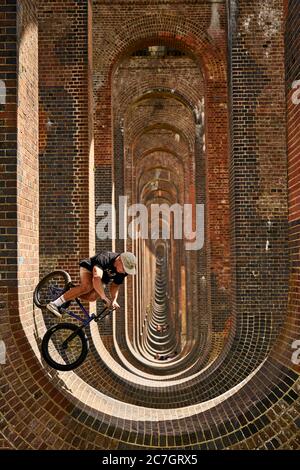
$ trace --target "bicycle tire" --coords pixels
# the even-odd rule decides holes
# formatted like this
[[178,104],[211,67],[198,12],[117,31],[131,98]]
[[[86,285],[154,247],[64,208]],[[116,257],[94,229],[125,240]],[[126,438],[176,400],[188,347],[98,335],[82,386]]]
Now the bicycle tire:
[[[70,334],[79,328],[78,326],[72,323],[59,323],[50,328],[45,334],[43,338],[41,347],[42,355],[47,364],[51,367],[57,370],[64,371],[68,371],[73,370],[81,365],[84,361],[88,353],[89,347],[87,338],[83,330],[78,330],[77,334],[75,338],[79,337],[81,344],[81,350],[78,356],[74,362],[62,364],[54,359],[53,358],[49,351],[49,343],[52,339],[53,342],[53,336],[57,331],[61,330],[65,330],[66,334]],[[60,355],[60,352],[56,350],[56,354]]]
[[33,300],[35,305],[39,308],[45,308],[47,304],[50,300],[55,300],[54,298],[52,299],[42,300],[41,295],[42,288],[47,282],[56,276],[61,276],[63,280],[63,288],[66,289],[71,280],[70,274],[63,270],[57,270],[48,274],[43,278],[41,280],[37,285],[34,291],[33,296]]

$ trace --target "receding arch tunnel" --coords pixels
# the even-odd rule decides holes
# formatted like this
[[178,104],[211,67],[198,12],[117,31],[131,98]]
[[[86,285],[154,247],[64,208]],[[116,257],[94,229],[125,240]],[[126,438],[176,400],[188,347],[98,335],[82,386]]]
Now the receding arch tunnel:
[[[23,0],[17,6],[7,0],[4,7],[11,30],[4,52],[6,62],[3,80],[0,118],[4,133],[1,180],[0,377],[1,427],[0,447],[6,449],[299,449],[299,318],[299,128],[297,39],[299,35],[299,3],[294,0],[247,1],[223,0],[135,2],[135,9],[125,0],[68,2]],[[41,357],[41,341],[47,329],[59,321],[48,312],[32,306],[32,294],[39,279],[54,269],[66,269],[76,284],[79,279],[78,261],[101,250],[133,252],[137,258],[137,276],[128,276],[119,293],[120,311],[86,329],[91,349],[84,363],[72,372],[60,372],[50,368]],[[99,239],[97,229],[103,204],[113,204],[116,209],[109,220],[112,237]],[[203,207],[203,225],[197,228],[197,210]],[[203,230],[199,245],[193,250],[199,230]],[[85,304],[92,312],[101,306],[95,304]]]

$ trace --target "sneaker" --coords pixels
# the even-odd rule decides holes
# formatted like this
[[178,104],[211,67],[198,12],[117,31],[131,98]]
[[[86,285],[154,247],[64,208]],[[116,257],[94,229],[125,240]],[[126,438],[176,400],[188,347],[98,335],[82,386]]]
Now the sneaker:
[[46,308],[57,317],[61,318],[62,315],[61,314],[58,307],[53,303],[55,302],[49,302],[51,303],[47,304]]
[[72,301],[70,301],[72,300],[68,301],[62,304],[60,308],[62,308],[66,309],[71,305]]

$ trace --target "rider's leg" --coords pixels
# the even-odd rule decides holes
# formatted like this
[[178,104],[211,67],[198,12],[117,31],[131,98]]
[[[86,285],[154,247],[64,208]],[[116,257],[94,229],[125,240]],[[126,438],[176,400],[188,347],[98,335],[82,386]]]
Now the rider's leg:
[[52,313],[61,318],[61,314],[58,309],[66,302],[72,300],[93,290],[92,279],[92,273],[85,268],[80,267],[80,285],[75,287],[64,293],[64,294],[54,301],[49,303],[47,307]]
[[83,295],[88,293],[93,290],[92,277],[92,273],[85,268],[81,267],[80,268],[80,285],[73,288],[64,293],[62,297],[64,297],[64,302],[75,299],[76,297],[80,297]]
[[91,302],[93,302],[100,298],[99,294],[93,289],[89,293],[81,295],[80,298],[81,300],[85,300]]

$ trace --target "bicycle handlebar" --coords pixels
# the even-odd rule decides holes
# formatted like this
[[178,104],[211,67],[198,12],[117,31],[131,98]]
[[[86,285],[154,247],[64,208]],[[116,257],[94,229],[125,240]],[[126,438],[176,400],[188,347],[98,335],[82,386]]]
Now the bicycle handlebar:
[[103,319],[108,315],[111,313],[113,313],[114,310],[116,310],[116,307],[104,307],[104,308],[99,314],[94,316],[94,321],[97,322]]

